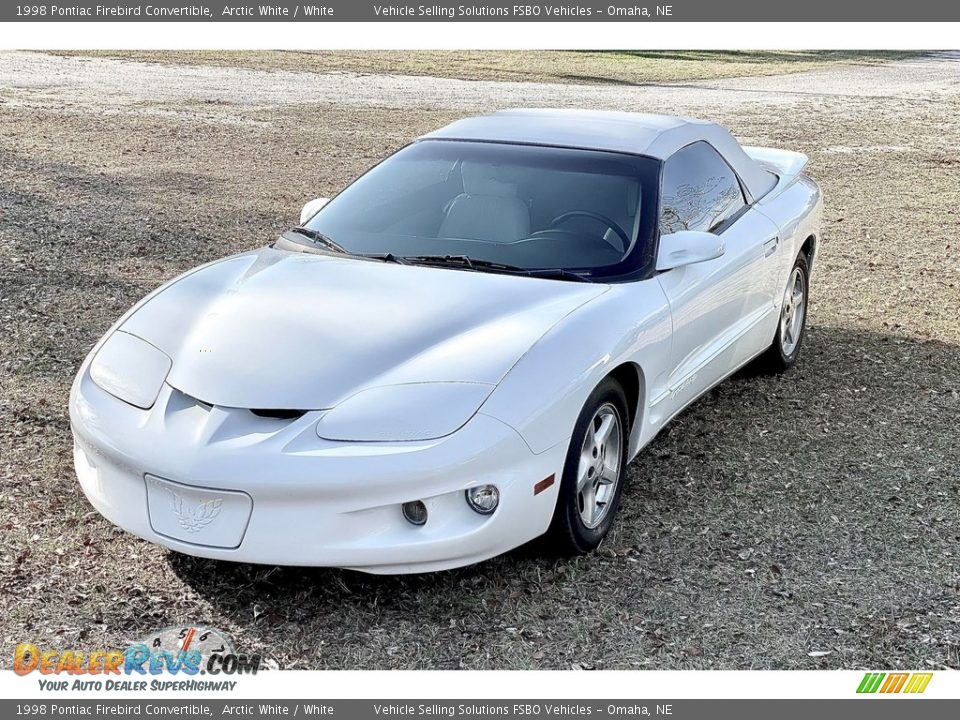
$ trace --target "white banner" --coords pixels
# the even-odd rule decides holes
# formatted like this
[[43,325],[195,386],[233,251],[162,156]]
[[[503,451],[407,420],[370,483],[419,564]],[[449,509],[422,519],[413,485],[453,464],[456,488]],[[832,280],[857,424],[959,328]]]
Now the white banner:
[[[235,682],[234,688],[215,691],[151,690],[150,682],[211,681],[211,676],[187,678],[164,673],[153,676],[116,676],[111,682],[146,682],[146,690],[105,689],[109,680],[102,676],[58,674],[43,675],[37,670],[21,677],[8,670],[0,673],[0,695],[9,698],[39,698],[58,699],[156,697],[239,699],[246,698],[381,698],[385,699],[422,698],[452,699],[465,698],[504,699],[528,698],[583,699],[597,698],[628,699],[684,698],[689,699],[778,699],[925,698],[960,699],[960,675],[949,670],[887,670],[865,671],[557,671],[261,671],[254,675],[221,675],[217,682]],[[867,674],[882,675],[874,692],[858,692]],[[929,675],[921,692],[907,692],[913,675]],[[72,689],[75,682],[102,682],[102,689]],[[41,682],[66,684],[67,690],[40,689]],[[922,676],[914,683],[924,684]]]

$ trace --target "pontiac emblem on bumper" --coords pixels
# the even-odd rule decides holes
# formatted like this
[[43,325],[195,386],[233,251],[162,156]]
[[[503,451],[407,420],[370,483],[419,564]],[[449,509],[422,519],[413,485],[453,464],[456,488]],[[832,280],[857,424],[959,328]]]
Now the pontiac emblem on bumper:
[[221,511],[222,499],[214,499],[203,501],[196,505],[192,505],[186,501],[178,494],[172,490],[168,490],[172,497],[172,507],[181,528],[188,533],[195,533],[207,526]]

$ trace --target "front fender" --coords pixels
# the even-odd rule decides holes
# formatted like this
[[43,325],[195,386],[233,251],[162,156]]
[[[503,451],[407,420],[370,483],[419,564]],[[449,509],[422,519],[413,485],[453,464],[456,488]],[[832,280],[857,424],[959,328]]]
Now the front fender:
[[[591,392],[608,374],[625,362],[635,362],[647,378],[659,377],[665,370],[669,359],[672,328],[668,303],[658,282],[651,280],[612,286],[611,291],[577,309],[552,328],[520,359],[481,407],[480,412],[492,416],[516,429],[534,453],[541,453],[569,439],[578,416]],[[641,396],[638,401],[640,422],[634,424],[630,451],[635,452],[644,434],[643,410],[648,404],[646,383],[642,383]]]

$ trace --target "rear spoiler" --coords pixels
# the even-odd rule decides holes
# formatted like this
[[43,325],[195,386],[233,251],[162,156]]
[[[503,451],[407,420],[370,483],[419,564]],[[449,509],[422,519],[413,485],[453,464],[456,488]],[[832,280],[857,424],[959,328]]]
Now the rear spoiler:
[[782,181],[794,178],[800,174],[808,162],[808,158],[804,153],[761,147],[744,146],[745,153],[765,169],[779,176]]
[[778,196],[798,179],[802,171],[808,163],[808,157],[804,154],[797,152],[761,147],[742,147],[746,154],[762,168],[777,176],[777,182],[765,193],[758,199],[761,203],[769,201]]

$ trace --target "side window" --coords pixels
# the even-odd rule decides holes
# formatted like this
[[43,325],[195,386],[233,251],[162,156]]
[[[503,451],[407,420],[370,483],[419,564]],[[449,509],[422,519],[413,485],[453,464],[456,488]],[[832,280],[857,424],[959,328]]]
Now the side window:
[[661,232],[665,234],[685,230],[712,231],[746,206],[743,193],[736,175],[714,148],[705,142],[697,142],[678,151],[665,162],[663,173],[660,224]]

